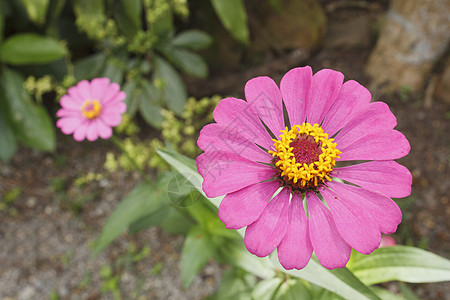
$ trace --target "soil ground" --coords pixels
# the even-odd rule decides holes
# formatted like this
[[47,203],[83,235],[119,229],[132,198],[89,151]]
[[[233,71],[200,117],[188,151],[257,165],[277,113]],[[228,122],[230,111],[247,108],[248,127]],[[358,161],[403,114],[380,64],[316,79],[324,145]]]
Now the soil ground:
[[[130,236],[123,234],[96,258],[91,257],[90,245],[98,236],[102,226],[117,204],[140,180],[138,174],[121,171],[107,174],[103,168],[106,151],[114,150],[113,143],[106,141],[76,143],[72,138],[58,134],[58,144],[56,153],[46,154],[23,148],[17,153],[9,163],[0,163],[0,194],[18,191],[19,195],[0,212],[0,299],[113,299],[115,294],[120,293],[124,299],[200,299],[213,292],[219,283],[223,267],[211,261],[188,289],[182,287],[179,272],[179,260],[184,237],[169,235],[160,229],[155,228]],[[414,177],[411,197],[397,200],[403,212],[403,221],[394,237],[398,243],[419,246],[445,257],[450,258],[450,209],[448,192],[450,188],[450,142],[448,114],[450,107],[437,101],[425,105],[423,95],[410,94],[405,91],[394,91],[390,94],[381,94],[372,90],[374,99],[386,101],[398,120],[397,129],[404,133],[411,143],[411,153],[399,161],[411,170]],[[329,37],[321,50],[308,56],[303,63],[312,66],[314,71],[324,68],[332,68],[343,72],[347,79],[354,79],[367,86],[369,81],[362,72],[373,44],[359,45],[355,40],[333,44]],[[386,8],[385,1],[379,1],[381,6],[377,8],[328,7],[329,27],[359,18],[373,24]],[[411,285],[421,299],[450,299],[450,287],[443,283]],[[75,180],[87,172],[102,173],[104,177],[79,187],[74,184]],[[243,86],[249,75],[257,76],[250,71],[244,75],[234,75],[242,77],[239,85],[227,87],[226,94],[235,94],[242,97]],[[279,68],[271,69],[270,58],[264,73],[279,81],[284,72],[296,65],[290,65],[281,73]],[[196,91],[195,84],[204,86],[215,82],[220,75],[213,75],[211,79],[192,83],[191,91]],[[388,288],[395,291],[399,286],[389,283]],[[333,38],[337,35],[346,33],[334,31]],[[358,44],[347,48],[350,42]]]

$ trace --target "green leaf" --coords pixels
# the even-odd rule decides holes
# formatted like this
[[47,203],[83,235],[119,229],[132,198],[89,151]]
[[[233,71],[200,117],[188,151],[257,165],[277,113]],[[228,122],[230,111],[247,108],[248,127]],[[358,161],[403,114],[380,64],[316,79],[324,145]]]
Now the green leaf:
[[117,64],[109,62],[106,62],[105,68],[104,68],[102,76],[105,77],[109,78],[111,81],[111,82],[115,82],[119,84],[119,86],[122,82],[123,78],[123,71]]
[[147,80],[142,80],[141,85],[142,83],[142,88],[140,96],[140,112],[142,116],[146,121],[150,125],[158,129],[161,128],[161,124],[163,120],[163,117],[161,113],[161,106],[158,101],[159,97],[159,92],[154,85]]
[[179,47],[189,48],[195,50],[202,49],[208,47],[212,42],[212,37],[206,33],[202,31],[193,29],[194,30],[187,30],[182,32],[176,36],[172,41],[172,45]]
[[[13,129],[6,115],[6,111],[0,103],[0,159],[4,161],[8,161],[17,150],[18,145],[16,139],[14,135]],[[0,102],[6,101],[0,90]]]
[[375,250],[372,254],[360,257],[352,264],[351,269],[358,278],[365,283],[369,285],[375,284],[383,282],[396,280],[415,283],[424,282],[431,282],[446,281],[450,280],[450,261],[444,258],[424,250],[412,247],[399,245],[392,247],[386,247]]
[[132,223],[129,227],[129,232],[131,233],[135,233],[139,231],[145,230],[155,226],[163,222],[167,216],[171,208],[167,205],[161,205],[157,210],[147,215]]
[[236,268],[228,268],[223,272],[221,280],[220,285],[216,293],[203,300],[227,300],[231,299],[236,300],[246,300],[251,299],[251,293],[254,286],[256,282],[256,278],[255,276]]
[[30,20],[39,25],[44,24],[48,5],[49,4],[49,0],[21,0],[21,1],[25,8],[30,19]]
[[270,278],[260,281],[255,287],[252,293],[252,299],[265,300],[270,300],[275,299],[275,294],[278,290],[280,287],[282,283],[281,279],[277,277],[273,278]]
[[77,15],[83,14],[90,15],[100,15],[104,14],[104,0],[73,0],[74,2],[74,8]]
[[187,287],[191,284],[197,274],[201,270],[212,255],[215,250],[214,243],[212,243],[210,238],[203,229],[199,226],[193,226],[190,230],[186,238],[183,248],[181,258],[181,276],[183,285]]
[[141,0],[121,0],[120,2],[116,2],[116,6],[114,12],[117,23],[120,30],[127,36],[131,38],[136,34],[141,27],[142,7]]
[[2,86],[4,101],[6,100],[8,108],[11,113],[10,119],[12,122],[15,134],[18,139],[27,145],[42,151],[54,151],[56,144],[54,126],[49,116],[44,108],[33,103],[29,94],[23,89],[24,78],[17,72],[5,68],[0,80]]
[[176,70],[170,65],[167,61],[160,57],[155,55],[155,79],[158,79],[162,81],[164,86],[163,89],[163,98],[167,104],[170,109],[179,114],[181,114],[184,108],[186,101],[187,97],[187,93],[184,84]]
[[93,252],[95,256],[108,245],[119,235],[127,229],[131,224],[152,213],[157,211],[160,207],[163,201],[167,201],[166,192],[159,187],[158,183],[152,183],[144,181],[132,190],[118,205],[108,219],[106,223],[103,227],[100,235],[96,241]]
[[127,112],[131,117],[135,114],[137,110],[140,105],[141,95],[141,90],[137,88],[137,84],[135,80],[133,80],[125,83],[123,87],[123,91],[125,92],[127,96],[125,100],[123,101],[126,103],[127,107]]
[[162,228],[166,231],[171,234],[183,234],[183,235],[187,234],[190,229],[193,225],[193,222],[189,221],[187,217],[181,213],[180,212],[180,211],[172,207],[173,208],[169,209],[168,213],[164,219],[160,224],[161,228]]
[[81,59],[74,63],[74,76],[77,81],[83,80],[87,80],[92,79],[101,75],[104,69],[106,61],[106,56],[102,53],[97,53],[90,56]]
[[386,300],[407,300],[403,297],[398,295],[396,295],[383,288],[378,287],[374,286],[375,287],[371,287],[371,290],[381,298],[381,299]]
[[305,286],[303,283],[298,280],[291,280],[284,281],[277,293],[275,299],[280,300],[294,300],[298,299],[307,300],[313,300],[313,298],[310,292]]
[[247,16],[244,5],[242,0],[229,0],[225,1],[221,0],[211,0],[214,9],[225,28],[230,32],[235,39],[247,45],[249,41],[249,33],[247,23]]
[[44,64],[57,60],[64,57],[67,52],[67,48],[57,41],[58,40],[52,38],[30,33],[23,33],[19,34],[16,34],[5,40],[3,44],[0,45],[0,61],[13,65]]
[[203,78],[208,75],[208,68],[206,64],[202,58],[198,55],[187,50],[178,48],[166,47],[164,53],[171,62],[177,67],[187,74],[198,77]]

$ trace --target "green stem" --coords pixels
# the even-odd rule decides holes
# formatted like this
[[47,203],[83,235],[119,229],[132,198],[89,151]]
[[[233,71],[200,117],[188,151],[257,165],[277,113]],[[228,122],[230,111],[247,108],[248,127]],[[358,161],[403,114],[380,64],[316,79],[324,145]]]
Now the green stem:
[[119,140],[113,135],[110,139],[126,156],[133,166],[141,175],[146,181],[151,182],[153,182],[152,181],[145,172],[138,164],[136,161],[125,148]]

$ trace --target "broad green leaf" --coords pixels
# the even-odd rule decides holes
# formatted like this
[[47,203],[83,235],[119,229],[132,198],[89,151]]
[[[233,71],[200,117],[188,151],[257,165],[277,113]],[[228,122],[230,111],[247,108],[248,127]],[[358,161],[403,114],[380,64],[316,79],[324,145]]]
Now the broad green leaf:
[[347,299],[379,299],[368,287],[361,282],[346,268],[329,270],[320,265],[315,258],[311,259],[307,266],[301,270],[285,270],[279,262],[277,257],[274,252],[271,256],[272,263],[277,269],[289,275],[304,279],[312,283],[322,287]]
[[420,300],[408,286],[404,283],[400,283],[400,290],[404,298],[408,300]]
[[0,89],[0,159],[4,161],[8,161],[16,151],[18,146],[16,139],[14,135],[13,129],[9,119],[6,114],[6,110],[1,102],[6,101]]
[[249,33],[247,23],[247,16],[244,4],[242,0],[229,0],[225,1],[221,0],[211,0],[214,9],[225,28],[230,32],[235,39],[247,45],[249,41]]
[[13,65],[44,64],[63,58],[67,52],[67,48],[55,39],[31,33],[22,33],[20,34],[16,34],[5,40],[3,44],[0,45],[0,61]]
[[181,257],[181,277],[183,285],[187,287],[191,284],[195,277],[198,273],[204,266],[212,255],[215,250],[215,245],[211,241],[209,235],[199,226],[195,226],[190,229],[188,234],[184,243],[182,252]]
[[299,299],[306,300],[313,300],[313,297],[308,289],[309,288],[306,288],[304,284],[298,280],[294,280],[290,279],[292,280],[286,280],[280,287],[280,288],[277,293],[275,299],[280,300],[295,300]]
[[[341,269],[329,270],[321,266],[315,259],[311,259],[308,265],[302,270],[286,270],[281,266],[274,252],[270,258],[259,258],[249,253],[245,248],[242,240],[242,248],[234,246],[219,248],[223,256],[230,262],[260,277],[267,278],[273,276],[274,268],[293,276],[304,279],[327,289],[347,299],[380,299],[370,289],[361,282],[347,269]],[[214,205],[218,207],[223,196],[212,199],[207,198],[202,191],[202,179],[195,169],[195,161],[175,152],[158,149],[158,154],[180,173],[186,176],[197,189]],[[244,231],[238,231],[242,236]]]
[[25,8],[30,19],[31,20],[35,23],[39,25],[44,24],[48,5],[49,4],[49,0],[21,0],[21,1]]
[[163,83],[163,99],[170,109],[179,114],[183,111],[184,107],[187,97],[187,93],[183,82],[176,70],[165,60],[159,56],[155,56],[155,79],[160,79]]
[[136,112],[140,105],[141,95],[141,91],[142,90],[138,89],[137,84],[135,80],[133,80],[125,83],[123,87],[123,91],[125,92],[127,96],[124,102],[126,103],[127,107],[127,113],[131,116],[133,116]]
[[101,75],[104,69],[106,61],[106,56],[102,53],[97,53],[90,56],[82,58],[74,63],[74,75],[77,81],[83,80],[87,80],[92,79]]
[[131,38],[136,34],[141,27],[142,7],[141,0],[120,0],[120,2],[116,2],[116,6],[114,12],[117,23],[120,30],[127,36]]
[[208,47],[212,42],[212,37],[206,33],[202,31],[193,29],[194,30],[190,30],[184,31],[177,35],[172,41],[172,45],[179,47],[189,48],[195,50],[202,49]]
[[203,180],[197,171],[195,160],[192,159],[173,151],[162,149],[156,149],[157,153],[168,163],[176,170],[181,174],[187,178],[191,183],[204,197],[208,199],[218,208],[221,201],[224,197],[217,197],[212,199],[207,197],[204,193],[202,189],[202,184]]
[[115,82],[119,84],[119,86],[122,82],[123,78],[123,71],[120,67],[115,64],[110,62],[106,62],[105,68],[104,68],[102,76],[105,77],[109,78],[111,81],[111,82]]
[[371,255],[362,256],[355,260],[351,267],[351,269],[360,280],[369,285],[375,284],[383,282],[396,280],[414,283],[425,282],[431,282],[446,281],[450,280],[450,261],[437,255],[424,250],[412,247],[396,245],[398,246],[381,248],[376,250]]
[[386,300],[407,300],[403,297],[398,295],[396,295],[383,288],[378,287],[374,286],[375,287],[371,287],[371,290],[381,298],[381,299]]
[[[169,180],[167,188],[168,196],[171,203],[177,207],[184,208],[192,206],[197,203],[203,199],[203,197],[184,175],[177,173]],[[198,213],[198,209],[194,208],[194,216]],[[205,212],[209,215],[211,214],[210,210]],[[201,215],[202,218],[205,218],[206,216]]]
[[216,293],[203,300],[227,300],[231,299],[236,300],[246,300],[251,299],[251,293],[256,281],[256,277],[255,276],[236,268],[229,268],[224,271],[221,280],[220,285]]
[[159,97],[159,92],[154,85],[147,80],[142,80],[141,85],[142,85],[140,97],[140,112],[142,116],[146,121],[147,123],[156,128],[161,128],[161,124],[163,120],[163,117],[161,113],[161,106],[158,101]]
[[164,52],[168,59],[177,67],[187,74],[198,77],[203,78],[208,75],[208,68],[206,64],[202,58],[198,55],[187,50],[179,48],[175,48],[167,47]]
[[177,209],[172,207],[168,212],[168,213],[164,219],[159,225],[166,231],[171,234],[181,234],[185,235],[190,229],[194,224],[194,222],[189,220],[187,216],[182,213],[182,210]]
[[161,205],[157,210],[149,214],[144,216],[138,220],[132,223],[129,227],[129,232],[131,233],[135,233],[139,231],[145,230],[154,226],[158,225],[165,220],[171,208],[167,205]]
[[10,116],[16,138],[31,147],[44,151],[53,151],[56,145],[55,136],[55,131],[54,126],[49,116],[44,108],[35,104],[31,99],[30,95],[23,89],[24,78],[17,72],[5,68],[0,79],[0,83],[2,87],[4,99],[0,100],[6,102],[9,108]]
[[252,299],[263,300],[270,300],[275,299],[275,295],[282,283],[281,279],[277,277],[273,278],[271,278],[265,279],[259,282],[255,287],[252,293]]
[[95,256],[108,245],[119,235],[127,229],[130,225],[144,217],[159,209],[163,201],[167,201],[166,196],[166,192],[156,183],[144,181],[132,190],[117,206],[103,227],[100,235],[96,241],[93,252]]

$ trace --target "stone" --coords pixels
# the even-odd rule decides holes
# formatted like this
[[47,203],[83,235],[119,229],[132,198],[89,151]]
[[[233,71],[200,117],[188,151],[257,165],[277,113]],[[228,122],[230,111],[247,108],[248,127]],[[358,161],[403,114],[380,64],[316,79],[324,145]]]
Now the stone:
[[427,0],[393,0],[388,12],[375,48],[371,54],[365,71],[372,79],[372,88],[380,87],[391,90],[398,90],[406,87],[412,92],[422,91],[434,64],[443,54],[447,48],[450,38],[450,4],[448,0],[443,1]]
[[359,49],[369,47],[371,42],[371,35],[370,22],[365,18],[356,18],[343,22],[330,24],[328,29],[324,47],[328,49],[338,50]]
[[449,105],[450,105],[450,55],[447,59],[443,73],[440,75],[435,91],[434,96],[439,100]]

